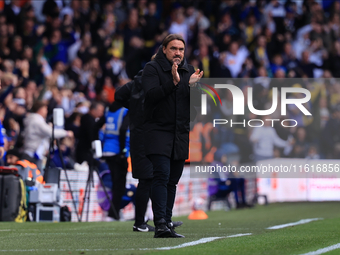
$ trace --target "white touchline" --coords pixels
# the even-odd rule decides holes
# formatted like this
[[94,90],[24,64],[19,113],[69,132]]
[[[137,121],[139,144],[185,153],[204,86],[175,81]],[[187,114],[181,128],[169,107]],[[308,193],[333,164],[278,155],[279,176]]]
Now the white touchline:
[[202,238],[196,241],[194,241],[186,243],[181,244],[181,245],[169,247],[165,247],[155,248],[157,250],[166,250],[182,248],[192,246],[209,242],[219,239],[226,238],[231,238],[235,237],[248,236],[253,234],[251,233],[247,233],[243,234],[237,234],[229,236],[221,237],[212,237]]
[[323,220],[323,218],[313,218],[311,219],[303,219],[299,221],[291,223],[284,224],[280,225],[273,226],[271,227],[266,228],[268,229],[280,229],[292,226],[304,224],[314,221],[321,220]]
[[323,248],[316,251],[309,252],[304,254],[300,254],[303,255],[317,255],[325,253],[336,249],[340,249],[340,243],[337,244]]
[[[85,249],[87,248],[81,249],[76,249],[76,251],[107,251],[128,250],[166,250],[182,248],[192,246],[209,242],[219,239],[246,236],[252,235],[252,233],[246,233],[242,234],[237,234],[228,236],[220,237],[209,237],[200,239],[196,241],[181,244],[181,245],[169,247],[152,248],[128,249],[109,249],[111,248],[103,249]],[[18,249],[15,249],[11,250],[0,250],[0,252],[36,252],[41,251],[51,252],[60,251],[73,251],[70,249],[21,249],[23,250]]]
[[169,247],[165,247],[155,248],[155,250],[166,250],[182,248],[190,246],[192,246],[209,242],[219,239],[224,238],[222,237],[208,237],[206,238],[202,238],[196,241],[194,241],[186,243],[181,244],[181,245]]

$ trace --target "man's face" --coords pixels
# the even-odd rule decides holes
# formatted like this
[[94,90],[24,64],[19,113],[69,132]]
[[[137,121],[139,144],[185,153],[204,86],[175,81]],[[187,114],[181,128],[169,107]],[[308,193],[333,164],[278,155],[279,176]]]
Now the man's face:
[[60,39],[61,39],[61,35],[60,31],[54,31],[53,35],[51,39],[51,44],[53,45],[59,43]]
[[302,60],[305,62],[309,62],[309,53],[306,51],[305,50],[302,54]]
[[157,7],[155,3],[150,3],[149,6],[149,15],[152,16],[156,13]]
[[48,107],[47,106],[43,106],[39,111],[40,115],[45,119],[46,119],[48,112]]
[[7,155],[7,164],[10,165],[15,165],[16,163],[19,159],[17,156],[11,155]]
[[167,47],[163,47],[163,52],[166,56],[167,59],[172,63],[177,62],[175,63],[180,64],[183,60],[185,47],[183,42],[179,40],[172,40],[172,41],[168,43]]
[[233,42],[230,46],[230,53],[234,55],[236,55],[238,50],[238,44],[235,42]]
[[104,115],[104,111],[105,109],[103,105],[99,104],[96,109],[95,112],[96,118],[99,118],[103,116]]

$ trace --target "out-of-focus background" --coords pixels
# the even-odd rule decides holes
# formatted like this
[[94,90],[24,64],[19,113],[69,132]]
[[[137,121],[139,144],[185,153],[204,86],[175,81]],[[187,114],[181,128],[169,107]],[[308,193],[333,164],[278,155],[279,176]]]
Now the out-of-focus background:
[[[178,0],[6,0],[0,2],[0,66],[2,81],[0,93],[0,117],[4,144],[0,144],[0,152],[5,154],[0,161],[0,218],[4,218],[9,194],[11,204],[18,197],[16,193],[2,191],[7,184],[4,179],[19,182],[19,177],[5,171],[6,159],[24,151],[26,121],[35,102],[43,100],[48,106],[46,122],[52,122],[54,108],[63,108],[65,115],[65,129],[74,133],[60,140],[60,147],[54,146],[52,159],[49,164],[54,167],[63,167],[58,150],[67,166],[60,173],[60,182],[50,185],[27,185],[28,208],[24,208],[25,188],[15,190],[23,195],[14,210],[18,215],[18,207],[29,212],[19,210],[18,221],[28,220],[54,222],[79,220],[78,216],[84,211],[82,221],[97,221],[96,223],[28,224],[2,223],[0,253],[68,254],[72,253],[91,254],[141,254],[164,250],[177,249],[172,253],[199,254],[320,254],[339,248],[339,220],[340,178],[321,178],[320,171],[309,177],[296,175],[288,177],[274,172],[268,179],[256,174],[250,179],[237,174],[215,173],[208,176],[192,176],[189,163],[204,166],[257,166],[261,164],[295,164],[298,171],[306,172],[306,164],[322,164],[340,170],[340,77],[340,0]],[[233,81],[246,94],[248,88],[253,88],[253,106],[259,110],[269,109],[272,103],[272,87],[291,87],[309,89],[312,98],[304,105],[313,116],[304,116],[300,110],[292,105],[287,106],[287,116],[281,116],[280,109],[269,117],[277,119],[295,119],[298,126],[286,128],[276,122],[273,127],[258,128],[224,125],[214,127],[210,119],[198,114],[190,129],[190,155],[178,186],[173,214],[175,220],[182,220],[185,225],[175,230],[187,237],[154,241],[152,233],[132,233],[134,213],[134,196],[137,180],[132,178],[130,163],[126,191],[122,199],[121,214],[121,222],[105,222],[109,204],[96,173],[90,183],[90,197],[86,200],[85,193],[89,175],[89,165],[77,163],[76,151],[81,135],[81,118],[89,113],[91,104],[98,101],[107,106],[114,102],[115,91],[134,78],[156,52],[164,39],[170,32],[182,35],[186,43],[185,57],[191,65],[204,71],[204,78],[220,78]],[[250,113],[247,108],[244,116],[233,115],[233,98],[229,90],[217,90],[222,104],[208,97],[208,112],[218,118],[239,122],[263,118]],[[108,167],[102,158],[98,161],[100,175],[109,193],[113,185]],[[44,165],[49,157],[47,146],[31,155]],[[149,203],[145,219],[152,225],[152,211]],[[288,94],[289,98],[299,97],[299,94]],[[25,161],[18,167],[31,166]]]
[[[75,139],[65,142],[70,149],[69,157],[73,157],[73,149],[78,137],[79,118],[87,112],[91,101],[98,100],[108,104],[113,102],[115,90],[135,76],[156,51],[166,35],[170,33],[182,34],[186,42],[186,56],[189,63],[204,71],[204,78],[224,77],[243,78],[259,78],[255,98],[258,109],[264,108],[270,100],[270,82],[262,77],[289,78],[321,78],[339,77],[340,63],[339,23],[340,3],[336,1],[142,1],[26,1],[17,1],[1,1],[0,28],[0,63],[2,72],[16,74],[19,78],[18,85],[9,87],[10,81],[3,81],[1,101],[2,105],[0,114],[6,137],[5,149],[14,146],[20,147],[20,136],[23,130],[23,120],[35,100],[39,99],[46,100],[49,106],[48,120],[52,118],[52,108],[59,107],[65,110],[66,128],[75,132]],[[336,134],[339,126],[339,82],[328,82],[306,87],[312,92],[312,99],[308,106],[313,113],[313,118],[303,118],[300,111],[294,108],[287,109],[289,117],[301,120],[295,129],[275,130],[284,141],[291,135],[290,147],[283,150],[275,147],[272,155],[276,157],[305,158],[339,158],[340,136]],[[254,160],[249,130],[232,129],[228,131],[234,136],[233,142],[239,147],[242,163]],[[232,105],[228,93],[221,98],[225,101],[220,113],[228,119],[231,115]],[[210,147],[205,144],[206,151]],[[208,162],[212,159],[202,159]]]
[[[288,107],[288,118],[298,120],[298,125],[292,129],[276,125],[267,133],[254,134],[251,128],[214,127],[200,118],[191,129],[191,141],[195,142],[195,151],[189,155],[192,162],[207,164],[232,158],[234,164],[255,164],[258,160],[278,158],[321,159],[340,159],[340,84],[336,77],[340,77],[340,2],[315,0],[297,1],[260,0],[256,1],[240,1],[236,0],[220,1],[149,1],[49,0],[45,1],[13,0],[0,2],[0,68],[4,75],[0,97],[0,118],[3,125],[4,149],[22,148],[24,137],[24,120],[36,100],[44,100],[48,105],[47,121],[51,121],[54,108],[63,108],[65,115],[65,129],[74,131],[74,138],[61,139],[64,160],[70,169],[75,169],[75,149],[79,139],[80,118],[88,112],[91,102],[100,101],[107,105],[113,102],[116,89],[131,80],[147,63],[169,33],[181,34],[186,42],[186,58],[191,65],[204,71],[204,78],[242,78],[243,83],[238,85],[244,92],[251,85],[254,89],[254,106],[258,109],[267,109],[271,104],[271,78],[278,80],[285,78],[315,78],[316,82],[293,84],[289,86],[307,88],[313,97],[305,106],[313,115],[307,118],[295,107]],[[200,191],[197,196],[206,200],[214,191],[208,191],[210,186],[207,180],[190,180],[186,171],[177,191],[182,192],[176,203],[185,207],[175,207],[175,214],[184,214],[190,211],[194,190]],[[231,94],[226,90],[221,96],[223,104],[217,108],[219,118],[234,119]],[[241,190],[250,190],[251,197],[257,193],[256,180],[233,183]],[[79,172],[74,172],[75,183],[80,180]],[[12,73],[18,77],[18,82],[13,83]],[[83,194],[81,188],[76,187],[80,198]],[[247,112],[245,119],[255,118]],[[132,204],[127,207],[132,217]],[[130,176],[128,183],[137,183]],[[93,209],[95,216],[101,209]],[[232,207],[237,207],[238,202],[234,201]],[[275,186],[267,179],[267,185]],[[60,161],[56,160],[55,165],[60,166]],[[61,187],[68,189],[65,182]]]

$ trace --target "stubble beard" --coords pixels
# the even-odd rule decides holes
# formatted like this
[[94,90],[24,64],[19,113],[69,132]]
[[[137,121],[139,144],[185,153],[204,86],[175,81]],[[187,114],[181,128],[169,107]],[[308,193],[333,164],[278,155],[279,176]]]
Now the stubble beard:
[[175,58],[172,60],[172,64],[176,63],[178,65],[183,61],[179,58]]

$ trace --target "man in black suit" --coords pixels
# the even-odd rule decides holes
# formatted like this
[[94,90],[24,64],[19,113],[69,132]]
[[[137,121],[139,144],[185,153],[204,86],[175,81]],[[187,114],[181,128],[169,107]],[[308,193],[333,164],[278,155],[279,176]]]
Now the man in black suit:
[[162,45],[159,49],[155,59],[146,64],[142,76],[142,86],[145,93],[145,121],[144,125],[145,153],[153,165],[153,175],[151,196],[155,227],[155,238],[164,237],[185,237],[174,232],[174,226],[172,220],[172,211],[175,199],[176,187],[181,176],[185,161],[188,157],[189,149],[190,95],[189,83],[192,87],[203,75],[203,72],[195,71],[193,66],[189,65],[184,57],[185,42],[182,36],[177,34],[170,34],[164,40]]

